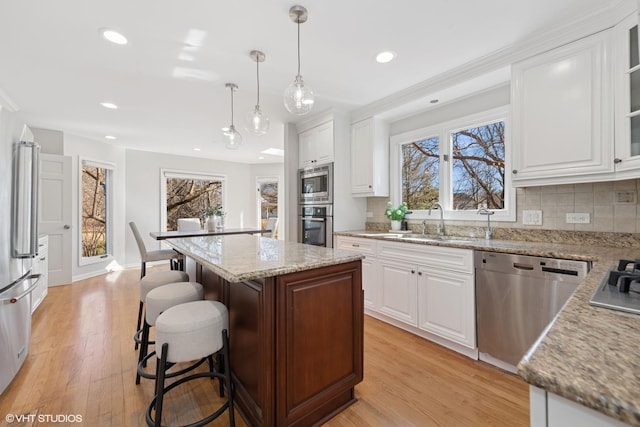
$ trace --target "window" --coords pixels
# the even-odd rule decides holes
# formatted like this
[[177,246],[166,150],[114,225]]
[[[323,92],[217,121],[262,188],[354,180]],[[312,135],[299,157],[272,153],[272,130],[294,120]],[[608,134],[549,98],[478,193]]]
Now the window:
[[80,245],[81,249],[80,258],[80,265],[84,265],[103,261],[111,255],[113,242],[112,233],[112,181],[113,165],[89,160],[81,160],[80,180],[81,220]]
[[258,208],[259,222],[261,229],[265,229],[269,218],[278,218],[278,178],[266,178],[258,177],[257,179],[258,201]]
[[511,188],[506,172],[508,160],[506,138],[507,120],[506,107],[422,129],[416,130],[392,137],[391,165],[392,179],[392,197],[394,205],[406,201],[411,212],[410,219],[429,219],[427,211],[436,201],[444,205],[444,215],[446,219],[478,220],[477,209],[487,208],[497,212],[493,219],[515,222],[515,193]]
[[223,176],[171,171],[162,171],[162,180],[161,185],[163,194],[161,211],[163,215],[162,221],[165,225],[167,231],[177,230],[177,218],[203,218],[203,210],[209,206],[222,206],[224,211],[223,192],[225,177]]

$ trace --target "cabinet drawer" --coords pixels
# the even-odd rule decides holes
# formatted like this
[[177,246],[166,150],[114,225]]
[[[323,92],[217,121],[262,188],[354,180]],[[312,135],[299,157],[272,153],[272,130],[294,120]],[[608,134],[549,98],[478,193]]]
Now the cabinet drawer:
[[432,266],[441,269],[447,269],[472,274],[473,272],[473,250],[420,244],[391,242],[380,242],[378,248],[378,255],[380,258],[384,257],[407,261],[412,261],[424,266]]
[[372,256],[376,256],[377,250],[377,241],[373,239],[359,238],[340,236],[336,236],[336,249],[340,249],[360,253],[366,255]]

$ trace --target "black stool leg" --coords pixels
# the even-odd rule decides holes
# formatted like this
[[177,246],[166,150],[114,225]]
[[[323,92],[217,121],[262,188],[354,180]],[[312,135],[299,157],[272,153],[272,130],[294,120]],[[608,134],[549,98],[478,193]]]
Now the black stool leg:
[[161,421],[163,405],[165,375],[167,354],[168,352],[168,344],[164,343],[162,346],[162,351],[160,361],[157,367],[156,375],[157,381],[156,393],[155,416],[155,427],[161,427]]
[[[141,301],[140,300],[139,306],[139,310],[138,314],[136,331],[139,331],[141,327],[142,316],[143,312],[143,307],[144,303]],[[135,343],[135,350],[137,350],[139,345],[137,341]]]
[[228,333],[226,329],[222,331],[223,337],[223,352],[224,370],[225,376],[224,376],[227,389],[229,418],[231,427],[235,427],[235,421],[234,406],[233,402],[234,394],[232,389],[231,372],[230,368],[229,347]]
[[[139,351],[138,366],[143,360],[148,353],[149,331],[150,327],[145,318],[143,327],[142,332],[141,342]],[[140,384],[140,375],[136,368],[136,384]]]

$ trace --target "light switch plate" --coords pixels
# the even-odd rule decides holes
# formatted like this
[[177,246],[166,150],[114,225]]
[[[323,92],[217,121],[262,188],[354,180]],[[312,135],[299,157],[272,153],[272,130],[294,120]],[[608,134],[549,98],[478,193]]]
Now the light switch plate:
[[590,214],[588,213],[567,213],[566,216],[566,223],[586,224],[590,223]]
[[542,211],[540,210],[523,210],[523,225],[542,225]]

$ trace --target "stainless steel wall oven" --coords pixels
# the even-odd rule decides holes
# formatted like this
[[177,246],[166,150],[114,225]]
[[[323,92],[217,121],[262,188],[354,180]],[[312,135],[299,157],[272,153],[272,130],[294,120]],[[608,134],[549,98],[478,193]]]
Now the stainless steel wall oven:
[[308,205],[300,206],[299,210],[298,225],[298,230],[299,242],[319,246],[332,247],[333,237],[333,205],[327,204],[325,205]]

